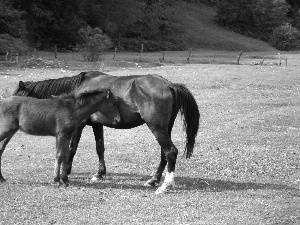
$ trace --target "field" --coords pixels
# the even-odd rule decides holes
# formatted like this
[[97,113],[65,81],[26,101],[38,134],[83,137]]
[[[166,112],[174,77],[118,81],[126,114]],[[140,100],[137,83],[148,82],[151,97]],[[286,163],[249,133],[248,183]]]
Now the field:
[[55,141],[53,137],[34,137],[18,132],[7,146],[2,158],[2,170],[7,182],[0,184],[0,224],[203,224],[300,224],[300,73],[300,54],[282,53],[282,59],[288,58],[288,65],[283,60],[280,66],[277,52],[243,53],[240,66],[235,64],[239,52],[224,52],[200,51],[193,52],[190,64],[186,63],[187,52],[166,53],[166,63],[157,63],[161,53],[144,54],[143,62],[138,61],[139,55],[120,53],[117,57],[117,61],[111,61],[112,53],[105,55],[102,62],[86,63],[80,61],[79,56],[67,54],[59,55],[59,60],[54,60],[50,52],[35,57],[42,57],[22,64],[24,66],[0,67],[0,95],[4,98],[9,95],[20,80],[40,80],[75,75],[86,70],[99,70],[114,75],[146,74],[151,73],[158,74],[173,82],[184,83],[194,95],[201,113],[201,124],[193,157],[188,160],[182,157],[185,138],[179,116],[173,130],[173,141],[180,151],[175,174],[177,187],[173,192],[163,195],[154,195],[155,189],[142,187],[158,165],[160,148],[146,125],[130,130],[117,130],[105,128],[106,161],[108,173],[106,178],[98,183],[91,183],[90,179],[97,169],[97,160],[94,140],[91,128],[85,128],[73,166],[73,173],[69,176],[71,184],[68,188],[57,188],[52,184],[54,164]]

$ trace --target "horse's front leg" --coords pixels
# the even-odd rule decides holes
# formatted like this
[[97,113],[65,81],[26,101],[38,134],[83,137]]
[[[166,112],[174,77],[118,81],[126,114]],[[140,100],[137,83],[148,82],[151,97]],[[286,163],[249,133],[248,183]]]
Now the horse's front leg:
[[92,177],[91,181],[95,181],[94,182],[101,180],[106,174],[106,167],[104,157],[104,153],[105,149],[104,144],[103,129],[103,125],[99,124],[93,124],[92,126],[96,143],[96,150],[99,160],[99,168],[97,173]]
[[79,126],[74,133],[71,138],[70,145],[70,149],[68,162],[67,169],[67,174],[71,174],[72,167],[72,163],[75,155],[77,151],[78,146],[82,133],[83,129],[85,126],[85,124],[83,124]]
[[[72,135],[66,134],[60,134],[56,136],[56,162],[54,174],[55,174],[54,181],[59,187],[61,184],[61,180],[60,182],[61,179],[66,187],[67,185],[68,187],[69,183],[67,172],[67,168],[69,155],[69,147],[71,136]],[[60,173],[60,168],[62,167],[61,176]]]

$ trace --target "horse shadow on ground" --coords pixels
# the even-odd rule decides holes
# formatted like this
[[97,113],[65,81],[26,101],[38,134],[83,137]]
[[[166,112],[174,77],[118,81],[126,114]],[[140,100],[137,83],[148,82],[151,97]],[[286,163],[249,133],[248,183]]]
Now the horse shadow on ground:
[[[242,182],[233,181],[227,180],[201,178],[179,177],[175,178],[177,192],[178,191],[194,191],[214,192],[231,191],[254,190],[286,190],[299,192],[300,197],[300,189],[290,186],[282,184],[268,183]],[[127,173],[109,173],[103,180],[94,183],[89,181],[90,174],[84,173],[75,173],[69,177],[71,184],[77,187],[81,187],[97,189],[107,189],[105,188],[122,189],[147,190],[150,187],[144,187],[143,184],[151,177],[146,175]],[[164,176],[161,182],[162,183]]]

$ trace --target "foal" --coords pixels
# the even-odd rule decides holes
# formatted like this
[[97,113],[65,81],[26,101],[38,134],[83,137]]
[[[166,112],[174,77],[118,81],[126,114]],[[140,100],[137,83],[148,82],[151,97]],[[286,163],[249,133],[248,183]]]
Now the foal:
[[[5,181],[2,175],[1,170],[1,157],[6,146],[15,133],[19,130],[31,135],[48,136],[56,136],[56,154],[55,175],[54,179],[55,183],[61,184],[60,178],[66,186],[69,184],[67,173],[67,163],[69,155],[69,145],[72,136],[81,122],[95,112],[100,111],[114,124],[120,123],[120,115],[116,103],[116,99],[108,88],[105,90],[88,92],[77,94],[71,94],[63,96],[55,97],[51,99],[38,99],[29,97],[13,96],[6,99],[0,102],[0,183]],[[62,171],[60,176],[60,167],[62,167]]]

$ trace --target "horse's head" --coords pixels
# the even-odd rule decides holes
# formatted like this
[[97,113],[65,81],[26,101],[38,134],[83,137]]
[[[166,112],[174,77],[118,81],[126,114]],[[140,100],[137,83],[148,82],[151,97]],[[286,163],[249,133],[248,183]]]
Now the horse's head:
[[26,82],[20,81],[17,87],[13,93],[14,96],[28,96],[36,98],[38,98],[38,95],[33,92],[31,88],[29,88],[33,82],[27,81]]

